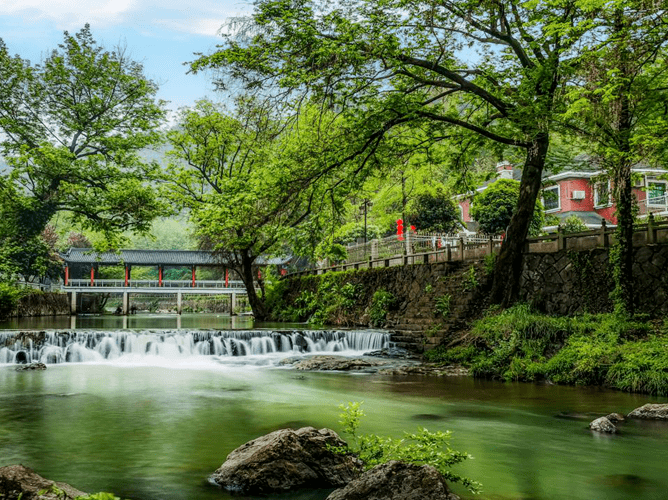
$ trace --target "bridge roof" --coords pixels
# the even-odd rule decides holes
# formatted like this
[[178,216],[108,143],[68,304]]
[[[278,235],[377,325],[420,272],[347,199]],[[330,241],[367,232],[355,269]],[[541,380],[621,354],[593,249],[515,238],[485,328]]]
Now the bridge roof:
[[[124,264],[140,266],[155,266],[159,265],[174,266],[221,266],[226,264],[212,253],[207,251],[183,250],[146,250],[122,249],[117,252],[103,252],[99,253],[89,248],[70,248],[64,253],[60,253],[60,257],[68,264],[90,264],[119,265]],[[286,263],[288,259],[275,258],[267,259],[261,257],[256,260],[256,264],[261,266],[272,265],[280,265]]]

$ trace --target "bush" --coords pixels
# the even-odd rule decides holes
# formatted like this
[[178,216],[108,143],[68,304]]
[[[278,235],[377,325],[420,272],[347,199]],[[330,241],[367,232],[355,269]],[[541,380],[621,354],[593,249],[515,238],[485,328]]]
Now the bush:
[[391,293],[384,290],[377,290],[372,297],[371,305],[369,313],[370,317],[370,321],[373,326],[381,327],[385,321],[387,313],[394,303],[395,299]]
[[23,294],[22,290],[8,283],[4,283],[0,282],[0,319],[5,319],[11,315],[16,309],[20,298]]
[[[502,234],[508,226],[513,213],[516,207],[519,196],[519,181],[508,179],[499,179],[490,185],[473,199],[470,212],[472,218],[479,223],[480,231],[487,234]],[[537,200],[530,226],[530,234],[538,234],[544,223],[544,211],[541,203]]]
[[565,234],[577,233],[587,231],[588,229],[587,225],[576,215],[571,215],[565,219],[560,225],[562,229]]
[[481,489],[480,483],[456,474],[451,471],[451,467],[471,457],[470,455],[451,449],[449,444],[451,436],[451,432],[431,432],[424,428],[418,428],[417,433],[405,433],[403,440],[371,434],[358,434],[361,418],[365,415],[361,407],[361,403],[351,402],[346,406],[342,405],[338,407],[342,410],[339,423],[344,426],[344,433],[348,435],[352,442],[347,449],[337,451],[355,453],[362,461],[366,469],[394,460],[421,465],[426,464],[435,468],[449,481],[453,483],[460,483],[474,493],[479,493]]

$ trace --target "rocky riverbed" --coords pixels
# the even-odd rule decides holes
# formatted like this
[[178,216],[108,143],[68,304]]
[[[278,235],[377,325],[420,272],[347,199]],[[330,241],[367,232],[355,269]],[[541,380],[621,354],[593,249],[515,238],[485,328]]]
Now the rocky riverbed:
[[290,366],[301,371],[348,371],[362,373],[377,373],[387,375],[424,375],[447,376],[463,376],[468,375],[468,369],[454,365],[444,366],[423,362],[420,356],[401,349],[384,349],[377,351],[369,352],[361,356],[354,357],[330,354],[322,354],[305,357],[290,357],[283,360],[280,364]]

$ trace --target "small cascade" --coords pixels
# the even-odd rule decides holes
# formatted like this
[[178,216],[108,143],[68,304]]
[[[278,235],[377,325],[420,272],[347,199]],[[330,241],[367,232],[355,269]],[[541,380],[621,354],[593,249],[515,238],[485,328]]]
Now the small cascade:
[[285,355],[323,352],[343,352],[358,353],[385,348],[389,346],[389,334],[376,331],[327,331],[323,330],[283,331],[244,330],[219,331],[215,330],[177,331],[77,331],[20,332],[0,332],[0,364],[17,364],[41,362],[46,364],[92,362],[120,359],[131,355],[137,357],[157,357],[169,359],[190,358],[199,356],[224,358],[231,357]]

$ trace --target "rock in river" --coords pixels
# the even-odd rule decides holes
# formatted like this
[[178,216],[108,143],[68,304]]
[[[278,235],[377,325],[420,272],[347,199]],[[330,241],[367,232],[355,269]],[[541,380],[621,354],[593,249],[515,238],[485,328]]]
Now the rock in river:
[[641,407],[637,408],[628,414],[628,418],[650,419],[657,420],[668,420],[668,404],[646,404]]
[[593,431],[604,433],[615,433],[616,429],[615,425],[606,417],[601,417],[596,419],[590,423],[589,428]]
[[21,365],[15,369],[17,370],[15,371],[37,370],[46,370],[47,366],[43,363],[39,362],[35,362],[33,363]]
[[[69,500],[81,496],[86,496],[86,493],[78,490],[65,483],[55,482],[42,477],[29,468],[22,465],[9,465],[11,466],[0,467],[0,499],[7,500]],[[62,491],[62,495],[51,489],[53,486]],[[39,491],[45,491],[41,495]]]
[[337,488],[347,484],[361,473],[362,465],[359,459],[349,454],[334,453],[331,447],[343,447],[347,444],[331,429],[316,429],[312,427],[305,427],[297,430],[282,429],[250,441],[230,453],[220,468],[215,471],[210,480],[228,490],[245,494],[265,494],[273,492],[284,492],[300,488]]
[[444,478],[434,467],[427,465],[420,466],[396,461],[391,461],[372,468],[343,488],[336,490],[329,495],[326,500],[459,500],[458,496],[450,493]]

